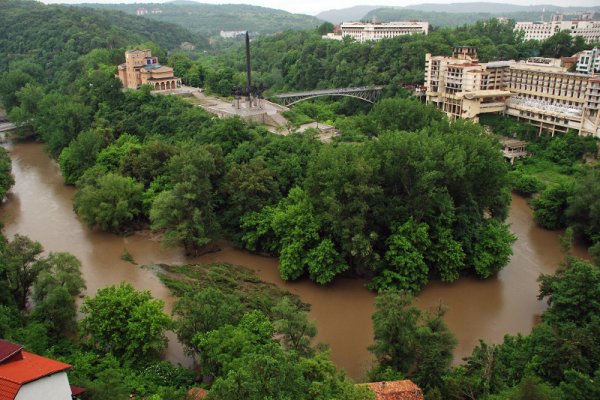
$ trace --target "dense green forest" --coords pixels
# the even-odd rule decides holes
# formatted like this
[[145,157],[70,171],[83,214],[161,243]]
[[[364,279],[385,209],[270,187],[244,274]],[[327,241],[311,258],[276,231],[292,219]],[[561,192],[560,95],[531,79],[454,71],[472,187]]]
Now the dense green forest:
[[[512,188],[525,183],[519,166],[512,171],[499,152],[498,142],[476,123],[448,120],[441,112],[406,96],[399,83],[417,81],[426,50],[446,55],[455,43],[481,45],[481,58],[494,59],[502,51],[520,56],[554,51],[556,43],[568,45],[560,51],[570,51],[579,44],[562,35],[543,43],[521,41],[509,27],[491,22],[438,31],[426,37],[408,37],[368,44],[322,41],[315,31],[285,33],[255,40],[257,74],[262,80],[273,74],[272,88],[309,88],[382,82],[388,85],[384,98],[370,109],[350,101],[308,103],[293,111],[293,118],[332,119],[341,124],[342,138],[325,145],[310,133],[281,136],[235,118],[220,120],[174,96],[152,95],[149,88],[125,92],[114,75],[116,61],[127,47],[143,44],[162,56],[180,43],[152,43],[153,36],[126,30],[119,47],[105,42],[48,50],[39,41],[26,41],[0,74],[1,102],[22,133],[43,141],[50,156],[57,160],[66,183],[75,185],[74,210],[92,228],[122,234],[147,226],[161,234],[166,244],[181,245],[190,254],[202,252],[217,238],[226,238],[247,249],[279,255],[281,277],[290,280],[305,277],[326,285],[340,275],[365,276],[379,295],[373,320],[375,339],[371,349],[377,361],[367,378],[375,380],[409,377],[423,387],[430,399],[587,399],[599,397],[600,275],[596,265],[568,257],[557,275],[540,277],[540,297],[550,304],[530,336],[507,336],[501,345],[480,344],[459,368],[450,366],[456,340],[443,321],[443,308],[432,313],[413,308],[411,296],[431,279],[451,282],[468,273],[483,279],[493,276],[507,264],[514,239],[505,222]],[[89,387],[92,399],[148,398],[181,400],[190,386],[209,387],[211,399],[367,399],[370,394],[352,384],[328,359],[326,349],[311,342],[317,331],[306,318],[307,304],[262,283],[246,270],[225,266],[166,266],[160,277],[179,298],[173,319],[164,313],[162,303],[128,285],[105,288],[82,303],[83,319],[77,323],[74,297],[84,288],[79,261],[67,253],[43,254],[41,244],[19,235],[0,240],[0,336],[24,344],[29,350],[73,363],[72,382]],[[224,92],[238,77],[242,54],[233,49],[219,57],[201,55],[195,60],[182,53],[172,52],[168,62],[185,78]],[[566,199],[565,218],[575,233],[597,242],[598,168],[583,167]],[[541,158],[575,170],[591,143],[568,135],[559,141],[535,142]],[[166,344],[165,331],[173,329],[199,368],[192,372],[158,360]],[[96,11],[31,3],[40,10],[36,18],[70,21],[78,15],[87,15],[86,24],[94,24]],[[27,33],[18,17],[29,2],[6,2],[6,29]],[[9,156],[0,153],[0,194],[12,185]],[[50,30],[45,43],[61,42],[66,31]],[[74,40],[87,31],[75,24],[68,34]],[[104,41],[116,27],[109,24],[103,27]],[[510,121],[490,122],[499,131]],[[32,31],[44,23],[30,21]],[[44,70],[38,60],[52,61]]]
[[[68,74],[71,65],[80,56],[98,48],[102,48],[110,51],[133,45],[151,42],[164,49],[172,49],[177,47],[183,42],[190,42],[201,48],[209,44],[205,38],[172,24],[136,18],[120,12],[95,10],[73,7],[45,5],[36,1],[24,0],[1,0],[0,5],[0,52],[3,56],[0,62],[0,71],[11,70],[11,64],[27,61],[36,65],[32,72],[48,80],[54,74]],[[113,59],[114,63],[123,58],[122,54],[115,53]]]
[[[314,28],[320,25],[323,21],[308,15],[294,14],[281,10],[243,4],[206,4],[190,1],[174,1],[165,3],[107,4],[85,4],[86,7],[93,7],[99,9],[112,9],[126,12],[130,14],[136,14],[138,8],[145,8],[149,11],[143,17],[155,21],[159,21],[177,24],[193,32],[206,36],[219,36],[220,31],[248,31],[256,35],[271,34],[288,30],[302,30]],[[161,12],[153,15],[152,10],[158,8]]]
[[[581,37],[573,38],[566,32],[561,32],[542,42],[532,40],[524,41],[521,34],[513,31],[513,24],[503,24],[494,19],[454,28],[439,28],[426,35],[409,35],[360,44],[347,38],[343,41],[323,40],[320,35],[326,28],[326,24],[314,31],[290,31],[252,40],[253,79],[269,87],[271,93],[287,91],[372,85],[385,85],[389,94],[397,93],[402,85],[423,83],[425,53],[440,55],[450,55],[454,45],[468,45],[477,47],[480,60],[484,62],[496,60],[523,59],[532,56],[557,57],[571,55],[588,47]],[[204,55],[195,60],[186,60],[185,54],[173,60],[173,66],[178,66],[180,74],[186,82],[193,82],[221,95],[229,95],[233,84],[244,85],[245,73],[245,55],[243,47],[235,47],[213,55]],[[212,71],[210,79],[201,71]]]

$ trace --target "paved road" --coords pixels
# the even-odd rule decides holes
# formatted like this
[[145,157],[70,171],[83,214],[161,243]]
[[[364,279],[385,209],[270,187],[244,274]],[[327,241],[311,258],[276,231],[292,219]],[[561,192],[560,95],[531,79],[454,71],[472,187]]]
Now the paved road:
[[0,122],[0,132],[6,132],[15,129],[16,127],[13,123],[7,122]]

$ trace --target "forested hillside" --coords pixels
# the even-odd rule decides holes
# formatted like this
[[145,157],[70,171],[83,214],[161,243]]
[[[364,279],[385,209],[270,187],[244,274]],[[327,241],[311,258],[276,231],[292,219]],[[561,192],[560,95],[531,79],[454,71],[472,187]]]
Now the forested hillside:
[[70,61],[74,61],[81,55],[86,54],[99,47],[110,51],[124,48],[129,45],[151,42],[165,49],[175,49],[183,42],[190,42],[199,47],[204,47],[208,44],[205,38],[174,25],[130,16],[120,12],[54,5],[45,5],[36,1],[22,0],[3,0],[0,4],[0,53],[2,57],[0,64],[0,71],[8,70],[12,62],[30,61],[40,69],[39,73],[47,76],[66,66]]
[[[430,52],[436,55],[450,55],[454,45],[466,45],[477,46],[480,61],[519,59],[535,56],[559,57],[569,55],[587,47],[581,38],[572,39],[568,34],[561,33],[543,42],[523,40],[520,34],[513,32],[511,24],[502,24],[494,19],[454,28],[449,27],[437,29],[426,35],[403,36],[374,42],[360,43],[347,39],[343,41],[323,40],[318,31],[287,32],[254,40],[252,44],[253,76],[256,82],[261,82],[270,87],[271,93],[275,92],[324,88],[333,88],[368,85],[384,85],[394,92],[403,84],[423,83],[426,52]],[[245,57],[244,49],[232,49],[211,57],[201,57],[197,62],[205,66],[204,70],[212,70],[218,79],[201,82],[216,92],[226,95],[233,83],[221,86],[227,87],[227,92],[220,90],[218,83],[233,82],[244,85]]]
[[[145,8],[149,11],[144,17],[154,20],[177,24],[194,32],[207,36],[218,36],[221,30],[227,31],[232,30],[239,31],[246,30],[256,34],[268,34],[290,30],[301,30],[313,28],[324,22],[310,15],[294,14],[281,10],[242,4],[204,4],[191,1],[176,1],[161,4],[151,3],[121,4],[86,4],[86,6],[103,9],[115,9],[135,15],[138,8]],[[160,9],[161,13],[153,14],[152,9]]]
[[365,5],[363,6],[356,6],[347,8],[327,10],[319,13],[315,16],[322,20],[330,22],[336,24],[347,21],[356,21],[360,20],[370,11],[374,9],[381,8],[381,6],[373,5]]

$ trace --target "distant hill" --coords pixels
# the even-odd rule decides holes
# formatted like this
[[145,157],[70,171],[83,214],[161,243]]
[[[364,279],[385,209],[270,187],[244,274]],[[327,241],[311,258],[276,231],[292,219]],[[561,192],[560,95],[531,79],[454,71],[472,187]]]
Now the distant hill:
[[563,7],[552,5],[530,5],[526,6],[514,4],[487,2],[474,2],[470,3],[451,3],[447,4],[429,3],[420,4],[402,7],[408,9],[433,12],[464,13],[479,13],[500,14],[511,13],[534,12],[539,13],[544,9],[548,12],[561,12],[565,13],[583,11],[600,11],[600,6],[592,7]]
[[[86,6],[102,9],[110,9],[122,11],[131,14],[136,14],[138,9],[142,8],[149,11],[143,17],[159,21],[177,24],[193,32],[207,36],[217,36],[221,30],[245,30],[262,34],[269,34],[289,30],[301,30],[315,28],[324,22],[316,17],[300,14],[294,14],[281,10],[248,5],[234,4],[217,5],[178,0],[173,2],[163,3],[108,4],[86,4]],[[156,13],[152,13],[154,9]]]
[[[362,19],[365,20],[375,20],[381,22],[401,21],[414,19],[427,21],[434,26],[455,26],[474,23],[474,22],[499,16],[503,16],[516,21],[533,21],[540,20],[543,8],[535,11],[535,6],[526,6],[500,5],[487,11],[475,11],[483,8],[477,7],[465,7],[474,11],[459,12],[455,10],[460,9],[459,5],[469,5],[472,3],[462,3],[458,4],[449,4],[444,7],[438,6],[447,11],[430,11],[412,8],[415,7],[421,7],[428,10],[432,5],[424,5],[396,8],[380,8],[369,11]],[[545,20],[549,20],[552,13],[561,11],[565,13],[576,12],[570,9],[553,6],[553,10],[546,9]],[[600,9],[600,7],[577,8],[578,11],[595,12],[597,17],[600,12],[595,11]],[[514,8],[521,8],[523,11],[508,11]],[[476,4],[496,4],[494,3],[473,3]],[[500,8],[505,11],[499,12]],[[569,19],[568,15],[565,19]]]
[[346,21],[356,21],[360,20],[369,12],[375,9],[382,8],[382,6],[356,6],[348,8],[340,9],[335,9],[324,11],[316,15],[316,17],[322,20],[330,22],[336,24]]
[[358,6],[336,10],[330,10],[320,13],[316,17],[335,23],[347,21],[372,20],[383,22],[417,19],[429,21],[433,26],[453,26],[467,24],[501,15],[519,21],[539,20],[542,12],[545,8],[547,20],[553,12],[569,13],[582,12],[596,12],[600,15],[600,6],[588,7],[563,7],[551,5],[541,5],[525,6],[513,4],[485,2],[478,2],[474,3],[455,3],[445,4],[427,3],[401,7]]

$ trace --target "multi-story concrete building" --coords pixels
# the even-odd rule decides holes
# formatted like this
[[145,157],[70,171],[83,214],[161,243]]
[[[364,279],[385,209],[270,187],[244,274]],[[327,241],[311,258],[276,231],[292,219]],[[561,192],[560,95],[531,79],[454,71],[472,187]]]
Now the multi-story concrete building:
[[386,38],[390,38],[403,35],[416,34],[427,34],[429,31],[429,23],[418,21],[402,21],[404,22],[374,23],[344,22],[340,26],[342,37],[349,36],[359,42],[380,40]]
[[477,120],[480,113],[501,112],[505,110],[505,101],[512,94],[505,89],[503,80],[509,63],[494,63],[488,68],[486,64],[480,64],[477,59],[476,48],[468,46],[455,47],[453,57],[437,56],[426,55],[426,74],[425,78],[426,96],[426,101],[437,106],[453,118],[458,117]]
[[585,39],[586,43],[592,43],[600,41],[600,21],[588,20],[575,20],[567,21],[563,20],[562,14],[553,15],[552,21],[548,22],[537,21],[533,22],[516,22],[514,29],[516,31],[523,31],[525,40],[544,40],[563,30],[568,30],[573,37],[577,36],[581,36]]
[[596,47],[590,50],[585,50],[578,53],[578,57],[576,69],[577,72],[589,74],[596,73],[600,73],[600,47]]
[[553,134],[573,129],[584,135],[592,135],[600,137],[600,78],[595,78],[585,74],[570,73],[555,59],[535,58],[520,62],[512,61],[501,61],[485,63],[478,63],[475,49],[471,47],[456,47],[452,57],[426,55],[426,67],[425,82],[427,103],[432,104],[443,110],[451,118],[461,117],[477,121],[481,113],[501,113],[513,116],[539,127],[540,133],[544,131]]
[[155,90],[171,90],[181,87],[181,79],[174,76],[172,67],[163,66],[158,63],[157,57],[152,57],[150,49],[144,50],[130,50],[125,53],[126,62],[118,66],[118,72],[117,77],[122,81],[124,88],[137,89],[142,85],[149,84],[153,86]]

